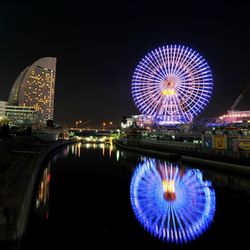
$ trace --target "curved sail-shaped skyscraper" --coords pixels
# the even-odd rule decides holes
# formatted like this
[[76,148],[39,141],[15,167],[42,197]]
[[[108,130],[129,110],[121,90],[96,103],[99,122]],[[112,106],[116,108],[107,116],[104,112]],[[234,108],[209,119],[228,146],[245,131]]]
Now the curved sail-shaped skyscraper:
[[24,70],[18,77],[14,83],[9,96],[9,105],[16,105],[33,108],[42,115],[43,120],[53,119],[54,102],[55,86],[56,62],[56,58],[50,57],[45,57],[38,60]]

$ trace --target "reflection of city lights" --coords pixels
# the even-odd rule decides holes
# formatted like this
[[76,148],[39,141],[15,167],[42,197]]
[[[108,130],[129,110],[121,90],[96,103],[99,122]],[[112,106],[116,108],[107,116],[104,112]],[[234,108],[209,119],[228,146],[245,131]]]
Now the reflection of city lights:
[[68,150],[69,148],[70,147],[71,147],[71,154],[75,156],[75,157],[79,157],[80,159],[81,153],[81,147],[82,145],[80,141],[79,143],[71,145],[71,146],[67,146]]
[[39,211],[44,211],[44,209],[47,216],[48,216],[48,211],[49,193],[49,189],[51,177],[50,174],[50,163],[49,165],[43,172],[40,182],[38,186],[38,191],[36,197],[36,209]]
[[81,153],[81,143],[78,143],[77,146],[77,155],[80,159]]
[[87,143],[88,142],[78,143],[74,145],[75,149],[71,148],[72,153],[80,158],[81,154],[81,148],[84,147],[88,149],[90,148],[97,149],[97,148],[102,150],[102,156],[106,155],[105,154],[105,150],[107,150],[107,152],[109,155],[110,158],[112,155],[113,149],[114,151],[114,146],[112,141],[111,139],[110,144],[102,142],[104,138],[105,137],[101,137],[96,140],[96,142],[92,141]]
[[113,149],[113,145],[114,144],[110,143],[109,148],[109,156],[111,159]]
[[137,218],[146,230],[156,237],[167,242],[180,243],[184,243],[195,239],[205,232],[211,223],[215,213],[215,192],[209,181],[203,181],[201,171],[197,169],[180,168],[169,163],[152,160],[148,160],[143,163],[138,165],[132,177],[130,189],[130,196],[132,207]]
[[120,155],[120,151],[118,149],[116,152],[116,160],[119,161]]
[[68,155],[70,151],[69,146],[67,146],[63,153],[64,157],[68,156]]
[[105,144],[103,142],[101,145],[100,143],[102,150],[102,154],[104,157],[105,153]]

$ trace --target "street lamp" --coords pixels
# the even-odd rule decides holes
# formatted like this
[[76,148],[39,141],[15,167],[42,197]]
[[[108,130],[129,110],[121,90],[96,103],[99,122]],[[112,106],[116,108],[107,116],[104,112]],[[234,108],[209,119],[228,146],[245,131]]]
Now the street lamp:
[[110,129],[112,128],[112,124],[113,124],[111,120],[109,123],[110,127],[109,125]]
[[79,122],[79,127],[81,125],[82,121],[80,119]]
[[75,122],[76,126],[76,129],[78,125],[79,125],[79,127],[82,122],[82,120],[79,120]]

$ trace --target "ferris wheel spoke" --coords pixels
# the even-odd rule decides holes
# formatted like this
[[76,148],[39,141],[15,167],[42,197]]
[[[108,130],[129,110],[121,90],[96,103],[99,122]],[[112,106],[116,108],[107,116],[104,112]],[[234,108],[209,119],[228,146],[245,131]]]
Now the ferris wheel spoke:
[[186,93],[186,94],[191,93],[199,93],[201,95],[207,95],[211,93],[211,91],[209,90],[204,89],[190,88],[179,88],[178,87],[177,92],[183,95]]
[[141,88],[140,91],[138,94],[139,96],[144,97],[158,95],[158,93],[161,93],[161,90],[158,88],[157,90],[151,89],[147,91],[144,91],[148,89],[144,89],[143,93]]
[[183,50],[179,44],[178,49],[177,57],[176,61],[172,74],[176,74],[175,75],[179,74],[179,71],[182,71],[181,63],[179,62],[181,62]]
[[[162,53],[160,49],[159,50],[155,50],[156,52],[156,54],[155,53],[152,55],[157,63],[158,64],[158,68],[162,69],[161,70],[162,76],[163,74],[165,80],[167,77],[167,73],[164,67],[165,64],[163,59],[162,57]],[[157,54],[157,56],[155,55]]]
[[190,69],[194,67],[200,67],[201,63],[202,65],[205,60],[196,52],[194,50],[193,52],[190,56],[189,60],[187,61],[186,66],[189,70]]
[[177,112],[179,117],[181,117],[181,113],[182,109],[181,109],[179,104],[178,101],[176,94],[173,99],[174,99],[175,104],[177,108]]
[[[211,92],[210,89],[211,88],[205,85],[204,87],[203,84],[199,83],[194,83],[192,84],[188,85],[186,84],[182,84],[180,87],[180,85],[175,88],[179,91],[185,90],[192,91],[210,92]],[[197,86],[194,86],[195,85]]]
[[152,77],[150,78],[146,76],[135,76],[134,79],[134,83],[137,84],[145,83],[150,84],[159,84],[163,81],[162,80],[155,77]]
[[162,88],[160,87],[162,86],[156,85],[142,84],[144,85],[141,85],[133,86],[132,89],[134,92],[138,92],[151,91],[156,91]]
[[187,106],[189,109],[194,111],[194,110],[198,111],[199,110],[198,107],[202,108],[202,107],[198,102],[194,103],[196,104],[196,106],[192,106],[191,103],[187,103]]
[[153,100],[152,101],[152,96],[150,96],[140,95],[138,99],[141,99],[139,100],[143,103],[146,103],[147,102],[149,107],[154,105],[155,103],[157,106],[157,100],[160,100],[161,96],[160,92],[158,92],[154,94]]
[[197,54],[193,53],[190,59],[186,64],[187,69],[190,71],[191,71],[195,68],[199,68],[200,70],[201,66],[202,65],[203,65],[204,60]]
[[187,61],[191,59],[190,58],[192,54],[192,49],[191,51],[188,47],[188,49],[183,46],[182,45],[183,56],[181,62],[184,68],[186,68]]
[[155,78],[156,79],[160,81],[164,80],[164,78],[155,74],[153,71],[152,73],[145,71],[145,68],[143,72],[143,70],[139,68],[140,69],[137,69],[135,76],[140,77],[144,76],[145,75],[149,77],[149,79]]
[[[150,55],[152,54],[150,52],[147,57],[146,55],[146,59],[154,66],[154,68],[158,73],[161,77],[163,79],[165,79],[165,75],[163,74],[164,73],[158,70],[159,68],[159,64],[158,60],[155,60],[155,63],[153,60],[155,59],[154,56]],[[157,65],[158,63],[158,67]]]
[[185,94],[185,98],[184,99],[188,101],[191,97],[194,102],[201,98],[205,100],[207,100],[208,95],[206,95],[208,94],[203,92],[197,91],[186,91],[186,93],[185,91],[183,95],[180,91],[180,96],[184,96]]
[[160,82],[156,81],[151,81],[144,79],[134,79],[133,82],[133,86],[135,86],[139,88],[142,86],[159,86],[160,84]]
[[204,104],[207,100],[207,99],[200,95],[196,98],[195,97],[193,93],[189,93],[191,94],[187,97],[189,98],[186,98],[184,103],[188,103],[188,105],[194,104],[198,104],[199,102],[200,100],[201,102],[204,101]]
[[171,54],[170,61],[170,73],[172,76],[173,72],[173,69],[175,57],[175,52],[171,44],[170,49],[170,56]]
[[[150,78],[154,78],[160,81],[164,80],[164,77],[158,74],[156,74],[156,70],[154,70],[145,65],[145,67],[147,70],[146,72],[145,68],[143,72],[143,68],[141,68],[137,69],[138,72],[137,73],[139,76],[146,75],[150,77]],[[139,75],[138,73],[139,71]]]
[[150,81],[149,79],[145,78],[143,79],[138,79],[134,80],[134,84],[138,86],[143,85],[151,86],[152,85],[156,85],[154,86],[160,85],[160,82],[158,81]]
[[165,64],[165,68],[166,68],[168,75],[170,75],[170,69],[169,65],[170,65],[168,54],[168,46],[164,47],[164,49],[162,53],[165,53],[163,55]]
[[169,74],[169,69],[167,68],[167,64],[166,59],[163,53],[165,49],[165,47],[163,47],[162,50],[160,49],[159,48],[161,59],[162,60],[165,72],[165,73],[166,78]]
[[180,110],[181,116],[185,117],[186,119],[186,115],[185,115],[187,111],[186,112],[182,103],[179,99],[177,95],[177,99],[179,100],[178,105]]

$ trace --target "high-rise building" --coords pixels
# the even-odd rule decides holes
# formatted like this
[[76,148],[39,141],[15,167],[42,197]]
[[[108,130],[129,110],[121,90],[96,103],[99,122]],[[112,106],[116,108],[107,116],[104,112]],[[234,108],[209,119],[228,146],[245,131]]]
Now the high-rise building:
[[45,57],[38,60],[28,67],[23,71],[21,73],[15,81],[10,93],[8,101],[9,105],[15,105],[27,107],[32,108],[36,111],[41,114],[43,120],[53,120],[54,103],[55,85],[56,63],[56,58],[49,57]]

